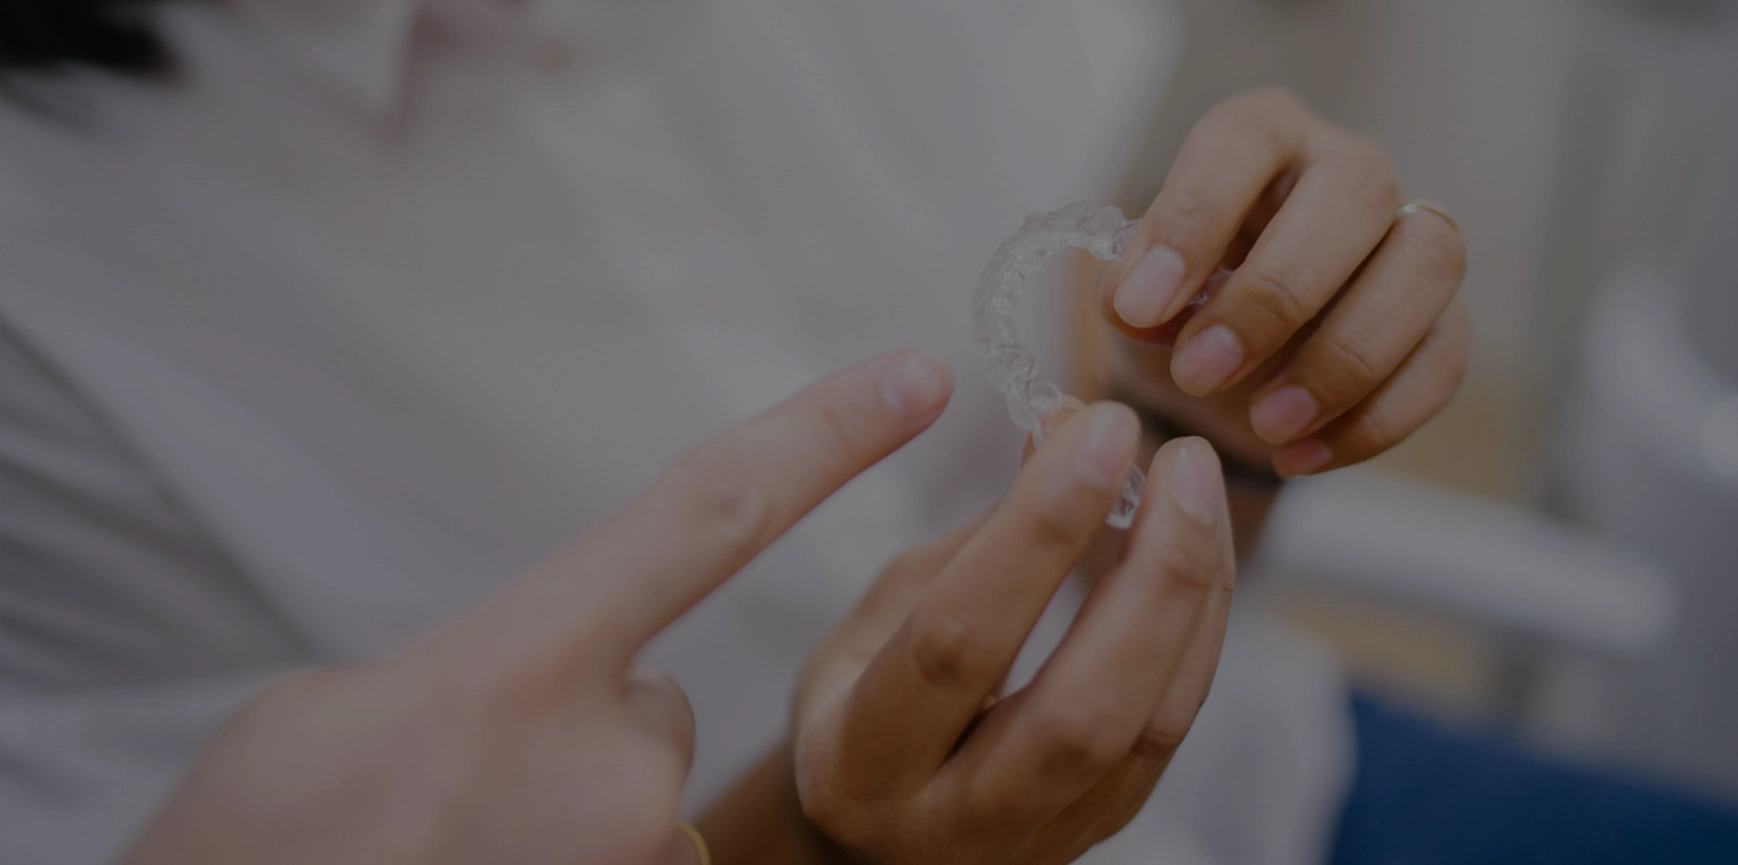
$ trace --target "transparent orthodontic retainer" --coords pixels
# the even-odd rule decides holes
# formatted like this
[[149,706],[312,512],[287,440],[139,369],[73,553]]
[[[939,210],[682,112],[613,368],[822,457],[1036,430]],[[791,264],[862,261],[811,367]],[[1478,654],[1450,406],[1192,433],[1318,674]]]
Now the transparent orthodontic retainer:
[[[1030,277],[1051,256],[1067,247],[1079,247],[1101,261],[1119,261],[1140,222],[1126,220],[1117,208],[1076,204],[1028,217],[1022,227],[1000,246],[983,270],[972,297],[973,336],[984,352],[990,385],[1005,396],[1013,424],[1030,434],[1035,445],[1042,445],[1050,425],[1044,420],[1062,407],[1062,393],[1055,385],[1039,376],[1036,357],[1020,344],[1013,316]],[[1138,507],[1145,480],[1140,468],[1131,466],[1118,498],[1105,522],[1118,530],[1129,528]]]

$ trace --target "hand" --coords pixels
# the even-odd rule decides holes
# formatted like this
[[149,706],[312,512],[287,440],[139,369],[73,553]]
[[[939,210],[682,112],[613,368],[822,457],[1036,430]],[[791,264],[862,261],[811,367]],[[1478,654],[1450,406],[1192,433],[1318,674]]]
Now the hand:
[[[1191,131],[1122,261],[1106,273],[1100,297],[1103,316],[1128,338],[1115,363],[1128,390],[1174,420],[1212,436],[1216,444],[1244,461],[1268,462],[1283,476],[1320,472],[1365,460],[1397,444],[1441,408],[1457,387],[1468,355],[1467,318],[1454,297],[1466,266],[1462,237],[1448,220],[1424,209],[1396,217],[1401,202],[1393,168],[1380,146],[1315,117],[1297,98],[1280,91],[1259,91],[1232,97],[1209,111]],[[1188,305],[1205,286],[1212,292],[1204,307]]]
[[989,515],[897,560],[810,660],[799,685],[793,713],[796,784],[805,813],[856,863],[1066,863],[1123,826],[1140,809],[1207,695],[1225,628],[1235,564],[1216,454],[1200,439],[1173,440],[1154,457],[1145,500],[1116,568],[1097,584],[1068,635],[1031,684],[1004,698],[999,692],[1016,654],[1051,597],[1099,532],[1135,451],[1140,428],[1129,409],[1106,402],[1075,413],[1033,454],[1004,501]]
[[693,450],[620,513],[472,613],[386,661],[300,675],[258,696],[237,715],[125,861],[132,863],[431,863],[659,865],[697,860],[675,823],[693,746],[693,719],[685,697],[671,679],[631,663],[645,642],[728,578],[833,491],[926,428],[940,413],[952,388],[945,366],[919,354],[880,357],[827,378],[763,415],[717,435]]

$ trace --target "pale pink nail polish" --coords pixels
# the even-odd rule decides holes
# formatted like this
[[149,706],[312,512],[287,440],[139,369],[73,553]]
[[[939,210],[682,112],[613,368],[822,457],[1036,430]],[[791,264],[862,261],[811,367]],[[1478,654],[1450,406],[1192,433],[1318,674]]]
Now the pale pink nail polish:
[[1163,245],[1151,248],[1138,259],[1118,288],[1113,300],[1113,307],[1124,322],[1136,327],[1152,327],[1163,323],[1165,314],[1181,289],[1186,273],[1186,264],[1178,252]]
[[1289,385],[1273,392],[1260,399],[1251,410],[1251,424],[1258,437],[1270,444],[1284,444],[1299,435],[1315,420],[1319,413],[1319,406],[1307,390],[1297,385]]
[[1228,328],[1222,325],[1215,325],[1197,334],[1179,347],[1172,359],[1171,371],[1177,387],[1190,394],[1199,396],[1211,393],[1225,383],[1243,363],[1244,351],[1239,338]]
[[1207,526],[1212,525],[1223,508],[1223,480],[1210,453],[1210,444],[1198,437],[1180,441],[1170,467],[1170,488],[1173,499],[1181,510],[1198,523]]
[[1088,425],[1078,447],[1078,461],[1083,473],[1096,485],[1105,487],[1121,485],[1140,433],[1140,422],[1131,409],[1117,403],[1104,403],[1089,408]]

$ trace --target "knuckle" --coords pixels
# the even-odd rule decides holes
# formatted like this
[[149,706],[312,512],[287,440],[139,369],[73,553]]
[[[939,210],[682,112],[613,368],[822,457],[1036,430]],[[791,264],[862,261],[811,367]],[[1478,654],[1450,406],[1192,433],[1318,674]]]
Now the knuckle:
[[[1397,443],[1398,439],[1378,413],[1373,411],[1362,415],[1354,425],[1345,438],[1347,455],[1379,452]],[[1337,453],[1342,448],[1336,448]]]
[[1106,734],[1103,713],[1083,701],[1077,701],[1072,705],[1054,709],[1035,720],[1041,757],[1040,765],[1049,773],[1065,775],[1100,771],[1114,764],[1126,751],[1126,747]]
[[1188,550],[1177,547],[1166,551],[1160,565],[1164,580],[1173,586],[1191,594],[1206,593],[1215,582],[1217,567],[1210,557],[1213,552],[1204,545],[1198,549]]
[[699,536],[715,538],[734,547],[753,547],[771,531],[775,516],[771,501],[751,472],[738,460],[725,453],[707,451],[696,456],[689,470],[695,481],[694,491],[689,501],[693,519],[691,530]]
[[1273,265],[1258,265],[1247,269],[1240,292],[1254,312],[1268,323],[1288,332],[1310,320],[1316,311],[1305,301],[1302,291],[1281,267]]
[[1068,500],[1071,497],[1058,495],[1046,499],[1033,508],[1028,519],[1029,525],[1027,529],[1029,542],[1040,548],[1071,547],[1078,544],[1087,529],[1081,525],[1083,509],[1076,503]]
[[1140,731],[1130,751],[1131,756],[1141,760],[1154,761],[1161,760],[1172,754],[1182,743],[1192,725],[1194,713],[1185,714],[1162,711]]
[[1289,90],[1279,87],[1264,87],[1244,91],[1227,98],[1210,110],[1208,116],[1232,130],[1250,135],[1273,136],[1282,122],[1308,113],[1308,109],[1302,99]]
[[1270,102],[1249,96],[1232,98],[1214,107],[1203,118],[1202,127],[1214,134],[1216,142],[1221,138],[1268,150],[1281,150],[1285,143],[1285,131],[1275,116]]
[[962,691],[974,688],[997,672],[985,659],[991,657],[981,645],[980,639],[969,624],[954,617],[942,614],[931,614],[913,620],[913,634],[910,651],[912,663],[919,680],[933,688],[945,691]]
[[1323,394],[1340,398],[1365,392],[1385,377],[1385,366],[1381,361],[1378,341],[1370,334],[1352,328],[1345,328],[1328,335],[1321,349],[1324,362],[1315,374],[1323,380],[1319,387]]
[[1346,185],[1363,202],[1390,215],[1399,198],[1399,185],[1396,171],[1385,150],[1373,140],[1355,135],[1345,145],[1339,157],[1347,169]]
[[1310,113],[1306,102],[1292,90],[1279,86],[1265,86],[1251,89],[1239,95],[1269,111],[1278,111],[1290,113]]
[[852,416],[851,407],[837,400],[825,400],[818,407],[819,434],[828,449],[846,453],[856,453],[866,450],[869,444],[862,421]]
[[1210,233],[1222,227],[1228,220],[1227,215],[1213,202],[1199,193],[1188,191],[1179,191],[1171,203],[1166,222],[1174,230],[1186,236]]

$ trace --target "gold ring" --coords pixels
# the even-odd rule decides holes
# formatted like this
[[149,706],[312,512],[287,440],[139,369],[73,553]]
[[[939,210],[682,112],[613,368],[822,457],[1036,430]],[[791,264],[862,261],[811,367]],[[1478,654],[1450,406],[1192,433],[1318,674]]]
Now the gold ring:
[[1398,208],[1397,215],[1403,215],[1420,212],[1429,212],[1445,220],[1458,233],[1462,232],[1457,222],[1446,210],[1443,206],[1435,202],[1421,198],[1417,198],[1410,201]]
[[699,831],[691,824],[679,821],[676,825],[678,830],[688,838],[695,848],[699,861],[699,865],[711,865],[711,858],[708,846]]

